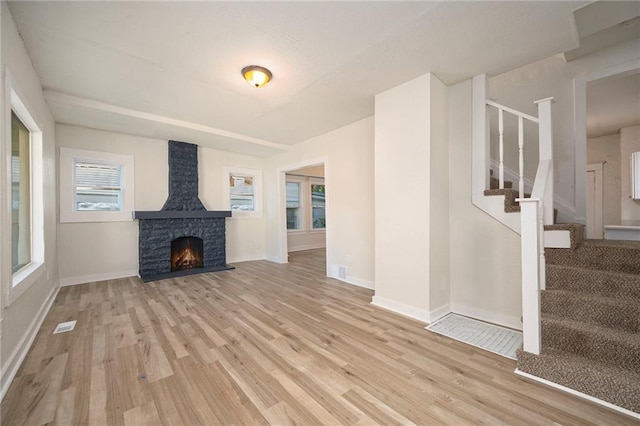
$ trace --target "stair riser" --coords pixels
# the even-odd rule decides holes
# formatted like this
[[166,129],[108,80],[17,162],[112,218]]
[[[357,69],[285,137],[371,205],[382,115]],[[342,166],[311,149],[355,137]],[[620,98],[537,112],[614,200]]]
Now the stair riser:
[[601,296],[625,299],[636,299],[640,304],[640,276],[624,275],[614,275],[609,273],[590,270],[580,270],[567,268],[557,265],[547,265],[546,274],[546,285],[547,289],[573,291]]
[[550,314],[554,316],[581,322],[594,324],[634,333],[640,332],[640,304],[630,303],[624,300],[606,299],[596,299],[578,294],[569,294],[551,290],[542,292],[542,302],[541,309],[543,314]]
[[633,341],[616,341],[601,333],[577,331],[561,324],[549,322],[543,319],[542,324],[542,341],[543,347],[548,346],[591,359],[595,361],[619,366],[640,374],[640,344]]
[[640,258],[638,250],[621,247],[611,247],[589,246],[583,245],[576,250],[560,249],[545,249],[545,256],[547,264],[571,266],[594,270],[608,271],[632,274],[640,274]]

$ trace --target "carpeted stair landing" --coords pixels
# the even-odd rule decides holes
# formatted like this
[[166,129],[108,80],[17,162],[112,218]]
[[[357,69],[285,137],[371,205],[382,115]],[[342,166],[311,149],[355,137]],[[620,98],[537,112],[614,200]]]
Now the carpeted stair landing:
[[542,351],[540,355],[535,355],[519,350],[517,354],[519,370],[565,386],[640,414],[640,242],[628,241],[584,240],[571,249],[545,249],[545,255],[547,264],[546,289],[542,293]]

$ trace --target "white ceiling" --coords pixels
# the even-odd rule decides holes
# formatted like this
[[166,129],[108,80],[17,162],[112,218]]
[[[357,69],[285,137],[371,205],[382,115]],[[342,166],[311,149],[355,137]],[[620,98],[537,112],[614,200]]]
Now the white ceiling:
[[[375,95],[425,73],[433,72],[448,85],[484,72],[493,75],[578,47],[579,41],[572,11],[586,2],[184,2],[9,2],[9,7],[39,75],[56,122],[164,139],[178,139],[226,150],[264,156],[285,150],[294,144],[373,114]],[[251,88],[241,77],[240,70],[251,63],[268,67],[274,74],[271,84],[259,89]]]
[[640,69],[630,74],[614,76],[592,82],[587,86],[587,137],[592,138],[617,133],[621,128],[640,125]]

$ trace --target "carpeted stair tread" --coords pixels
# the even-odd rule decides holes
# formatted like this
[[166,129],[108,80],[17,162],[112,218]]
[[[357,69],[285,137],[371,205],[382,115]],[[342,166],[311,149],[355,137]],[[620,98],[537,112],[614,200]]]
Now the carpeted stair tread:
[[546,263],[546,288],[549,290],[563,290],[572,291],[601,296],[635,300],[640,305],[640,275],[605,271],[589,270],[577,267],[560,265],[555,265]]
[[[490,177],[490,189],[498,189],[499,187],[499,179],[494,177]],[[512,188],[513,184],[511,181],[504,181],[504,188]]]
[[487,196],[501,196],[505,195],[508,191],[512,191],[512,189],[507,188],[503,189],[493,188],[484,191],[484,195]]
[[[516,199],[519,195],[519,192],[516,190],[508,188],[502,189],[493,189],[485,190],[484,193],[485,196],[504,196],[504,209],[506,213],[515,212],[520,212],[521,210],[520,206]],[[525,193],[525,198],[529,197],[532,195]]]
[[566,353],[557,349],[544,347],[540,356],[524,352],[521,348],[517,354],[519,370],[592,396],[632,411],[640,413],[640,375],[615,366],[591,361],[580,356]]
[[581,267],[587,269],[595,269],[599,270],[620,272],[632,274],[640,274],[640,241],[585,240],[580,246],[575,249],[563,249],[549,248],[545,249],[546,262],[550,264]]
[[546,314],[584,323],[595,324],[632,333],[640,333],[640,304],[637,300],[598,296],[586,293],[579,293],[563,290],[552,290],[548,289],[542,292],[541,305],[543,316]]
[[550,315],[544,315],[541,322],[542,326],[542,341],[543,347],[548,348],[552,347],[587,358],[597,362],[608,363],[640,374],[640,334],[626,332],[594,324],[587,324]]
[[546,287],[541,296],[541,330],[542,354],[536,355],[518,351],[518,368],[523,371],[628,409],[640,413],[640,242],[599,240],[583,240],[584,229],[582,225],[561,224],[545,226],[545,230],[570,230],[571,249],[545,248],[546,270]]

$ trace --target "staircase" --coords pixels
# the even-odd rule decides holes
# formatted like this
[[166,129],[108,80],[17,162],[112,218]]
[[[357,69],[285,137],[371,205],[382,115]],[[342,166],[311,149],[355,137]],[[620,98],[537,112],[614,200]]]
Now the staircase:
[[[591,240],[583,240],[584,226],[575,224],[555,224],[553,144],[551,108],[552,98],[538,100],[538,117],[529,116],[488,99],[486,75],[473,78],[472,203],[477,207],[521,236],[523,346],[518,352],[517,373],[576,391],[585,396],[640,420],[640,242]],[[522,123],[526,120],[538,126],[538,164],[530,195],[518,196],[524,192],[523,163],[523,136]],[[518,118],[518,132],[519,170],[515,173],[518,189],[504,179],[506,170],[503,157],[503,145],[513,146],[513,140],[504,133],[503,118],[507,113]],[[491,152],[489,128],[497,128],[498,152]],[[497,109],[498,123],[490,124],[489,108]],[[488,173],[492,162],[497,164],[498,180]]]
[[[519,196],[518,191],[512,189],[513,185],[512,181],[504,181],[504,188],[500,189],[499,186],[499,180],[493,176],[493,170],[490,170],[491,177],[490,178],[490,189],[484,191],[484,196],[504,196],[504,209],[505,213],[511,213],[520,212],[520,205],[516,200]],[[525,193],[524,197],[528,198],[532,195]]]
[[542,291],[542,349],[539,356],[519,349],[518,354],[518,370],[559,384],[634,412],[640,413],[640,242],[631,241],[581,240],[581,230],[576,232],[575,247],[568,249],[546,249],[546,289]]

